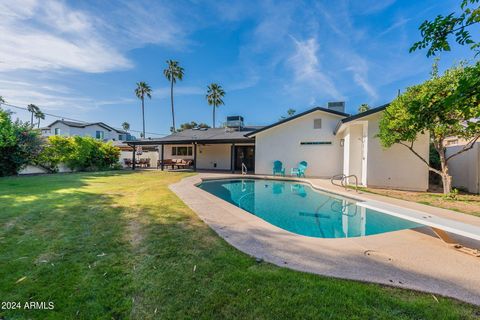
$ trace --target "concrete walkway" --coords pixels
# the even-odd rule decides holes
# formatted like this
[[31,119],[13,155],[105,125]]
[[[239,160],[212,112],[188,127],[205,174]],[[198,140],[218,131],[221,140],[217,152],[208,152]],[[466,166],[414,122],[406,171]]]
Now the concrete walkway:
[[[459,299],[480,306],[480,259],[455,250],[450,247],[434,236],[429,228],[391,232],[364,237],[339,239],[326,239],[301,236],[279,228],[259,218],[196,187],[203,179],[220,178],[231,176],[224,174],[204,173],[187,178],[169,187],[214,230],[231,245],[246,253],[277,265],[297,270],[346,279],[372,282],[434,293]],[[345,190],[331,185],[329,181],[318,179],[300,179],[316,188],[332,192],[360,200],[373,200],[421,211],[431,215],[473,225],[480,226],[479,218],[455,212],[382,196]],[[456,236],[457,240],[472,247],[480,247],[480,242]]]

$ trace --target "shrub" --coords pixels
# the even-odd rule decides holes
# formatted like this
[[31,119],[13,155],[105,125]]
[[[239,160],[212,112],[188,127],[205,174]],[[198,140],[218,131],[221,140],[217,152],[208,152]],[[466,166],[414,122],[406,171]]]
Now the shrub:
[[81,137],[79,136],[73,137],[51,136],[42,152],[37,158],[37,164],[50,172],[54,172],[58,171],[58,164],[63,163],[72,170],[79,171],[92,171],[99,170],[114,169],[119,160],[120,152],[119,148],[115,147],[110,143],[106,143],[91,137]]
[[32,163],[42,149],[42,140],[37,131],[32,129],[29,123],[24,123],[18,120],[12,122],[10,113],[4,110],[0,109],[0,176],[14,175],[27,165]]
[[44,147],[40,153],[35,160],[35,165],[39,166],[45,169],[51,173],[58,172],[58,168],[59,164],[63,163],[67,164],[75,149],[75,145],[73,139],[67,137],[57,136],[49,136],[46,140]]

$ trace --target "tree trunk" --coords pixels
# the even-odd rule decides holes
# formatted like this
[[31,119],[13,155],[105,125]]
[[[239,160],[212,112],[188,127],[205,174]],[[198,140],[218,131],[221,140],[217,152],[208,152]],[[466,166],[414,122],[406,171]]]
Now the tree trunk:
[[176,127],[175,124],[174,106],[173,93],[173,78],[172,76],[171,85],[171,105],[172,119],[172,123],[173,131],[171,132],[175,132]]
[[213,121],[212,128],[215,128],[215,105],[213,105]]
[[31,116],[31,120],[30,124],[32,128],[34,127],[33,120],[34,113],[32,111]]
[[40,127],[40,119],[38,119],[37,129],[38,128]]
[[441,142],[435,145],[436,144],[434,144],[439,154],[441,167],[441,174],[440,174],[442,178],[443,192],[445,195],[450,193],[451,192],[451,188],[452,178],[449,174],[449,171],[446,158],[445,149],[442,143]]
[[145,139],[145,124],[144,109],[144,98],[143,95],[141,100],[142,102],[142,113],[143,129],[143,137],[141,138]]
[[446,195],[451,193],[451,187],[452,177],[449,175],[444,173],[442,175],[443,193]]

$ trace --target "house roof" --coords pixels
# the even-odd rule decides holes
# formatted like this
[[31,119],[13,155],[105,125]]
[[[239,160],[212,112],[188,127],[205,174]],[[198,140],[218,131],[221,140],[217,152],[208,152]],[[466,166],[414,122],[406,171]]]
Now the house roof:
[[343,123],[349,122],[378,112],[385,110],[389,105],[389,103],[388,103],[381,106],[367,110],[367,111],[356,114],[343,119],[340,121]]
[[60,122],[70,127],[74,127],[83,128],[94,125],[97,125],[102,127],[109,131],[114,131],[120,133],[126,134],[127,132],[126,131],[114,128],[102,122],[85,123],[65,120],[61,119],[63,120],[57,120],[44,128],[50,128],[55,124]]
[[350,115],[349,114],[321,107],[316,107],[306,111],[285,119],[281,120],[270,125],[266,126],[254,131],[247,134],[246,135],[247,137],[251,137],[256,134],[263,131],[267,130],[280,125],[298,118],[304,116],[313,112],[320,111],[332,114],[343,117],[347,117]]
[[168,136],[161,138],[130,141],[124,142],[131,145],[147,145],[170,144],[189,144],[193,142],[202,143],[232,143],[253,142],[254,140],[245,135],[262,127],[258,126],[248,126],[246,127],[242,127],[241,130],[230,130],[227,128],[211,128],[189,129],[179,132],[174,133]]
[[364,117],[385,110],[389,105],[389,103],[388,103],[381,106],[367,110],[367,111],[356,114],[340,120],[336,127],[334,131],[335,135],[339,130],[342,124],[344,124]]

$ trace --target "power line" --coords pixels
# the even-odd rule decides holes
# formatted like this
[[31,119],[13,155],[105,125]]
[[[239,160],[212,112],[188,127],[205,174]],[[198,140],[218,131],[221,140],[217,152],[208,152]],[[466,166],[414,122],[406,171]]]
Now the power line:
[[[42,112],[46,115],[64,120],[68,120],[87,124],[89,122],[81,120],[71,118],[57,115],[45,112]],[[20,109],[29,112],[27,108],[25,107],[18,106],[8,103],[0,103],[0,106],[4,105],[10,107]],[[166,136],[170,134],[170,133],[167,134],[163,133],[159,133],[147,132],[148,131],[144,132],[147,134],[161,136]],[[130,131],[139,133],[143,133],[143,131],[131,129],[128,130]],[[123,130],[123,129],[112,127],[113,128],[117,130]]]

